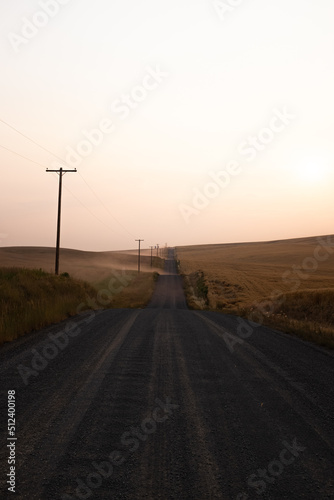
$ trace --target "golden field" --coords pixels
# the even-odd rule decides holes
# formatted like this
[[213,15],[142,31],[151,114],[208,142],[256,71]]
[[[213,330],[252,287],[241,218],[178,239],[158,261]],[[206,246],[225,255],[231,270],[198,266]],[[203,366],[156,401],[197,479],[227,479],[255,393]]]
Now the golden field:
[[315,237],[267,242],[176,247],[180,271],[184,276],[189,305],[196,308],[218,310],[243,315],[257,322],[268,324],[299,335],[322,344],[334,347],[334,236]]
[[141,259],[141,274],[137,272],[137,256],[135,252],[87,252],[65,249],[61,249],[60,266],[60,276],[54,276],[54,266],[55,250],[50,248],[30,247],[6,247],[0,249],[0,344],[14,339],[24,334],[62,320],[88,309],[145,307],[151,299],[158,273],[162,273],[163,259],[155,257],[153,261],[154,268],[150,268],[150,256],[144,254]]
[[[95,284],[109,276],[112,270],[121,270],[137,271],[137,251],[111,252],[93,252],[70,249],[60,249],[60,273],[68,272],[71,277],[84,280],[90,283]],[[21,267],[31,269],[41,269],[46,272],[53,273],[55,265],[55,249],[48,247],[2,247],[0,250],[0,267]],[[150,258],[149,251],[144,249],[141,258],[141,270],[145,272],[158,271],[161,275],[161,259],[154,258],[153,269],[150,266]]]
[[77,309],[80,304],[85,304],[82,310],[87,309],[86,301],[87,297],[96,295],[95,289],[87,283],[79,280],[74,280],[66,276],[57,276],[38,270],[9,267],[0,267],[0,343],[13,340],[22,335],[67,318],[77,313]]

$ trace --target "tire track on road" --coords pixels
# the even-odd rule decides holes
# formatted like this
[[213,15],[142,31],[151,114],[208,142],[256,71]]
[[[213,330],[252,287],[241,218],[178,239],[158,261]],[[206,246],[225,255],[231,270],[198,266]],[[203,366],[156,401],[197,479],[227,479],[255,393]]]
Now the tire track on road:
[[[273,428],[277,428],[277,433],[281,436],[281,440],[288,439],[288,435],[295,436],[307,436],[307,441],[304,437],[303,445],[308,446],[310,450],[315,448],[323,450],[327,456],[333,456],[334,449],[333,428],[328,422],[333,422],[333,417],[317,404],[313,397],[309,395],[301,384],[296,383],[291,375],[277,366],[260,351],[248,342],[244,341],[230,356],[235,358],[239,364],[243,365],[243,373],[250,372],[249,380],[245,382],[251,394],[265,405],[263,409],[266,414],[266,420]],[[331,468],[323,460],[321,467],[311,452],[302,456],[304,470],[313,481],[324,486],[323,494],[327,492],[333,485],[331,478]],[[198,313],[194,313],[202,319],[211,333],[225,340],[224,336],[227,331],[219,325]],[[289,422],[281,417],[287,413],[286,406],[292,411],[294,416]],[[253,383],[256,379],[261,382],[261,386]],[[222,344],[222,348],[227,352],[228,348]],[[273,398],[273,390],[279,397]],[[324,427],[324,421],[329,424]],[[261,387],[261,394],[258,392]]]
[[[129,332],[141,311],[136,311],[131,313],[130,317],[121,328],[118,334],[107,349],[103,347],[100,358],[97,362],[92,372],[89,376],[83,383],[78,391],[67,406],[60,407],[58,413],[62,413],[62,417],[55,422],[52,430],[48,429],[47,434],[34,442],[34,454],[33,461],[27,452],[20,467],[20,472],[26,477],[33,478],[37,476],[46,477],[51,477],[60,459],[65,454],[66,449],[75,433],[87,410],[92,403],[110,366],[125,340]],[[41,500],[43,497],[43,490],[42,483],[40,482],[34,487],[26,486],[27,491],[34,491],[34,496],[30,498]],[[36,435],[31,435],[32,430],[37,427],[35,421],[30,421],[27,428],[21,431],[25,436],[36,439]],[[45,457],[52,455],[52,460],[46,461]]]
[[[164,500],[172,498],[184,498],[180,478],[180,473],[184,467],[180,465],[180,456],[173,452],[180,438],[179,434],[175,434],[175,423],[178,417],[178,409],[175,414],[168,416],[167,420],[158,424],[155,433],[149,437],[139,459],[139,468],[132,478],[138,498]],[[165,310],[159,310],[156,314],[152,363],[150,377],[150,382],[148,387],[147,408],[151,410],[156,407],[156,399],[170,398],[173,404],[181,404],[175,389],[177,382],[173,363],[174,355],[171,337],[170,333],[166,327],[166,317],[169,317],[169,312]]]
[[[312,396],[310,396],[302,386],[294,381],[292,376],[287,373],[273,363],[261,352],[247,341],[243,341],[242,346],[231,355],[243,360],[244,364],[252,367],[253,370],[257,372],[259,376],[267,381],[269,386],[274,389],[285,402],[289,404],[294,411],[311,427],[316,429],[320,437],[333,452],[334,450],[334,443],[333,438],[328,438],[328,430],[322,429],[320,423],[323,419],[314,414],[312,422],[308,417],[309,409],[303,401],[305,398],[315,408],[317,413],[321,411],[327,420],[333,418],[324,409],[319,406]],[[204,321],[212,332],[225,340],[224,336],[225,332],[232,336],[228,331],[207,318],[198,313],[194,313]],[[297,391],[300,403],[303,407],[302,411],[295,405],[295,397],[292,393]],[[291,392],[283,388],[280,380],[284,381],[284,384],[290,387]],[[267,372],[263,369],[263,365],[270,369]],[[276,374],[278,380],[275,380],[273,374]]]
[[173,340],[179,377],[178,382],[181,385],[183,398],[182,405],[185,413],[188,433],[187,438],[191,444],[192,452],[190,459],[192,466],[197,472],[197,480],[193,486],[193,492],[200,496],[193,497],[199,500],[206,497],[210,491],[210,498],[214,499],[229,500],[222,492],[220,482],[221,472],[214,456],[211,452],[209,447],[207,438],[210,434],[210,429],[207,427],[198,402],[199,395],[194,392],[187,365],[185,354],[182,345],[182,332],[173,321],[171,316],[169,327],[174,326],[174,331]]

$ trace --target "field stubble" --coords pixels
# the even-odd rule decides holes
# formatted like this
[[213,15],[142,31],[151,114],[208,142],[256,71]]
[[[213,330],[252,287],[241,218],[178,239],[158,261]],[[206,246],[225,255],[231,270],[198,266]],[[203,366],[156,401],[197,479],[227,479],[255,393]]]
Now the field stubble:
[[180,271],[184,278],[189,307],[207,309],[240,315],[256,322],[265,324],[333,348],[334,344],[334,237],[307,238],[269,242],[194,246],[177,248],[177,257]]

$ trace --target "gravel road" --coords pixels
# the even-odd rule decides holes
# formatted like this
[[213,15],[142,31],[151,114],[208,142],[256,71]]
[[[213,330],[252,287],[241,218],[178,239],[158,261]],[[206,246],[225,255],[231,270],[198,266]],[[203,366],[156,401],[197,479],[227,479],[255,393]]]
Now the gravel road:
[[[1,487],[0,497],[35,500],[54,499],[195,500],[218,499],[235,500],[258,499],[334,499],[334,401],[333,397],[334,363],[333,353],[287,335],[223,314],[187,310],[181,282],[176,273],[172,249],[165,266],[167,274],[160,277],[150,306],[143,310],[110,310],[86,313],[3,346],[0,350],[1,397]],[[15,390],[15,441],[8,434],[8,390]],[[15,456],[15,494],[8,490],[9,458]]]

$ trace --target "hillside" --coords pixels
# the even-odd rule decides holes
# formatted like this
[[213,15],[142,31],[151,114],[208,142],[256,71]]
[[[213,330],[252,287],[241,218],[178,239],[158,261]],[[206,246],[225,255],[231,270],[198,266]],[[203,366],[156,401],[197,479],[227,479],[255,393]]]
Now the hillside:
[[181,272],[184,276],[190,306],[198,308],[206,308],[243,315],[257,322],[265,323],[296,333],[334,345],[334,236],[329,236],[316,237],[264,242],[178,247],[177,252]]
[[[112,252],[93,252],[70,249],[61,249],[60,254],[60,273],[67,272],[74,278],[82,279],[95,284],[107,278],[110,274],[112,270],[137,270],[138,257],[136,251]],[[23,267],[33,269],[41,269],[47,272],[54,273],[55,249],[47,247],[2,247],[0,250],[0,267]],[[141,257],[141,269],[147,272],[151,272],[149,252],[144,250]],[[153,270],[162,273],[161,264],[161,260],[154,258],[154,266]]]

